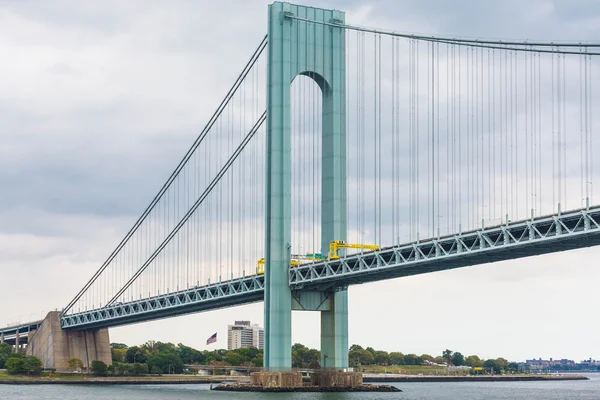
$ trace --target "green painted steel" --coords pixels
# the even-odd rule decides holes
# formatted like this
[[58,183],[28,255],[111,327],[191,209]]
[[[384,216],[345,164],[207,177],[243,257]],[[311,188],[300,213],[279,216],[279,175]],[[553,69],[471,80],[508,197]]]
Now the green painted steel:
[[[346,20],[343,12],[275,2],[269,6],[268,34],[267,109],[267,145],[265,287],[265,367],[274,370],[283,370],[291,368],[291,320],[292,300],[288,278],[291,242],[291,178],[290,85],[297,75],[310,76],[320,87],[323,94],[322,185],[322,252],[327,253],[330,240],[346,240],[346,207],[345,56],[345,34],[343,29],[289,18],[293,16],[312,21],[343,24]],[[322,349],[327,355],[326,367],[347,367],[347,293],[343,291],[334,294],[334,310],[322,312]]]

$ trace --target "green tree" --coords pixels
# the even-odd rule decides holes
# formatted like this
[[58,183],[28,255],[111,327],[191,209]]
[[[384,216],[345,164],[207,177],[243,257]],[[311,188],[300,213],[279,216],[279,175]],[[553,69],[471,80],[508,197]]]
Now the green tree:
[[183,363],[178,353],[174,353],[169,352],[165,353],[159,351],[151,356],[148,361],[148,365],[151,371],[154,367],[158,367],[161,370],[163,374],[176,373],[181,373],[183,370]]
[[365,350],[370,352],[373,356],[375,355],[375,351],[374,348],[370,347],[367,347]]
[[364,350],[354,350],[349,353],[349,361],[352,366],[361,365],[372,365],[375,359],[371,352]]
[[515,362],[509,362],[507,366],[507,370],[515,372],[518,372],[519,370],[519,364]]
[[6,360],[11,356],[12,352],[12,346],[7,343],[1,343],[0,346],[0,369],[4,369]]
[[349,352],[354,351],[359,351],[364,349],[359,345],[355,344],[354,343],[351,347],[350,345]]
[[21,374],[25,373],[24,361],[24,357],[11,357],[6,360],[5,365],[6,368],[9,374]]
[[489,360],[485,360],[483,364],[483,368],[488,369],[490,369],[494,371],[494,373],[499,374],[501,371],[501,369],[496,360],[492,359],[487,359]]
[[119,363],[113,363],[109,368],[109,373],[110,371],[113,375],[120,376],[128,376],[133,375],[134,367],[135,364]]
[[251,360],[258,357],[260,353],[260,350],[256,347],[253,346],[246,349],[247,350],[249,359]]
[[108,371],[108,367],[107,366],[104,362],[97,360],[93,360],[91,364],[91,368],[90,369],[92,373],[93,374],[99,376],[106,376]]
[[26,356],[23,360],[23,367],[24,371],[28,374],[37,374],[41,373],[42,367],[42,362],[39,358],[32,356]]
[[78,358],[72,357],[66,363],[67,368],[71,371],[79,371],[83,370],[84,366],[82,360]]
[[361,351],[360,352],[360,364],[363,365],[372,365],[374,362],[374,357],[372,353],[366,349]]
[[404,354],[400,352],[391,352],[390,354],[389,352],[390,363],[394,365],[403,365],[404,363]]
[[320,360],[320,351],[315,349],[310,349],[303,345],[298,343],[297,343],[292,346],[292,363],[293,367],[299,368],[304,367],[309,367],[310,363],[316,361]]
[[496,362],[501,370],[506,370],[508,366],[508,362],[506,359],[502,358],[498,358],[497,357]]
[[465,359],[463,355],[459,352],[455,352],[452,356],[452,364],[456,366],[460,366],[464,365],[465,361]]
[[388,364],[390,358],[388,353],[384,351],[375,351],[374,358],[375,363],[378,364],[382,365],[383,364]]
[[[155,346],[157,351],[161,353],[179,354],[179,350],[176,345],[172,343],[156,342]],[[226,350],[224,350],[222,355],[223,357],[226,352]],[[222,350],[220,349],[216,351],[220,352]]]
[[354,350],[350,351],[348,356],[349,360],[349,365],[352,366],[356,366],[360,364],[361,352],[363,350]]
[[136,346],[132,346],[127,349],[126,353],[125,358],[128,363],[134,363],[138,362],[141,363],[145,363],[148,361],[149,353],[147,349]]
[[406,365],[420,365],[423,363],[423,359],[415,354],[408,354],[404,356],[404,361]]
[[126,349],[129,347],[125,344],[119,343],[111,343],[111,349]]
[[203,353],[191,347],[186,346],[180,343],[178,345],[180,358],[184,364],[192,364],[197,363],[201,364],[205,361],[205,357]]
[[0,354],[4,354],[9,355],[12,353],[12,347],[10,344],[6,343],[0,343]]
[[465,365],[475,368],[479,367],[483,367],[483,360],[482,360],[476,355],[471,355],[465,358]]
[[151,374],[155,375],[159,375],[162,374],[162,370],[157,366],[153,366],[151,370]]
[[447,364],[447,360],[441,356],[436,356],[433,361],[438,364]]
[[453,351],[447,349],[443,351],[442,356],[446,361],[449,365],[450,364],[452,363],[452,359]]
[[263,356],[261,355],[251,360],[252,365],[256,367],[263,367]]
[[241,365],[242,361],[242,357],[237,353],[232,351],[230,351],[226,354],[225,359],[225,361],[231,365],[233,366],[237,366]]
[[148,374],[148,365],[143,363],[134,363],[133,366],[131,373],[136,376],[144,375]]
[[295,343],[292,347],[292,366],[298,368],[304,367],[304,363],[307,358],[307,354],[309,350],[307,347],[299,343]]
[[158,351],[157,344],[158,343],[152,340],[148,340],[144,345],[140,346],[149,352],[149,353],[153,353],[157,351]]
[[115,362],[125,362],[126,358],[127,348],[111,348],[111,353],[112,361]]
[[425,361],[428,361],[432,362],[434,361],[434,357],[428,354],[423,354],[419,357]]

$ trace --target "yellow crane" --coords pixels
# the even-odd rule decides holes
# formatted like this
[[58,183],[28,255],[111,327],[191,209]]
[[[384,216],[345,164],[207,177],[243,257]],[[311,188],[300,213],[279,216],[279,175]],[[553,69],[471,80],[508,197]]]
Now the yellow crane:
[[[323,261],[323,256],[319,253],[309,253],[305,255],[291,255],[290,266],[292,267],[296,267],[301,264],[305,261]],[[257,263],[257,267],[256,272],[258,276],[264,274],[264,270],[265,258],[260,258]]]
[[375,250],[379,250],[380,246],[376,245],[354,244],[345,243],[344,241],[340,240],[335,240],[330,243],[329,252],[329,259],[335,259],[339,258],[338,253],[338,249],[358,249]]
[[[376,245],[358,244],[350,244],[340,240],[335,240],[330,243],[328,260],[339,258],[338,251],[340,249],[354,249],[375,250],[379,250],[380,246]],[[311,253],[304,255],[291,255],[290,267],[296,267],[308,261],[323,261],[323,255],[319,253]],[[262,258],[257,261],[256,275],[260,275],[264,274],[265,259]]]

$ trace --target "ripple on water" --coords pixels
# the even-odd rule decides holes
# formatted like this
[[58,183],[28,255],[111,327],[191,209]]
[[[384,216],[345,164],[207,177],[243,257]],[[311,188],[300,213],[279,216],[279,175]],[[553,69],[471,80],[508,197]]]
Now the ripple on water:
[[208,400],[215,399],[224,400],[228,399],[309,400],[331,399],[340,400],[346,399],[375,400],[400,399],[413,400],[447,400],[451,399],[488,400],[600,400],[600,375],[590,374],[590,381],[536,382],[472,382],[440,383],[401,383],[396,384],[404,393],[248,393],[210,392],[210,385],[205,384],[191,385],[134,385],[129,386],[83,385],[38,385],[34,386],[0,385],[0,400],[104,400],[108,399],[123,400],[178,400],[197,399]]

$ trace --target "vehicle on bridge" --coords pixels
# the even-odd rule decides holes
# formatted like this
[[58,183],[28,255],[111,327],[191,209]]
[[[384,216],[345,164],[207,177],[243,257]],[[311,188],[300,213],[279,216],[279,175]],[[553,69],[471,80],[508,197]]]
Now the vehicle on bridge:
[[[352,249],[375,250],[379,250],[380,246],[376,245],[354,244],[349,244],[341,240],[336,240],[331,242],[329,251],[328,260],[339,259],[338,250],[341,249]],[[290,267],[297,267],[302,264],[317,261],[323,261],[325,257],[320,253],[308,253],[304,255],[295,254],[291,254]],[[257,261],[256,275],[260,275],[264,274],[264,269],[265,259],[263,257]]]
[[354,244],[348,244],[341,240],[335,240],[330,243],[329,254],[329,260],[335,259],[339,259],[338,250],[341,249],[351,249],[372,250],[379,250],[380,246],[376,245]]

